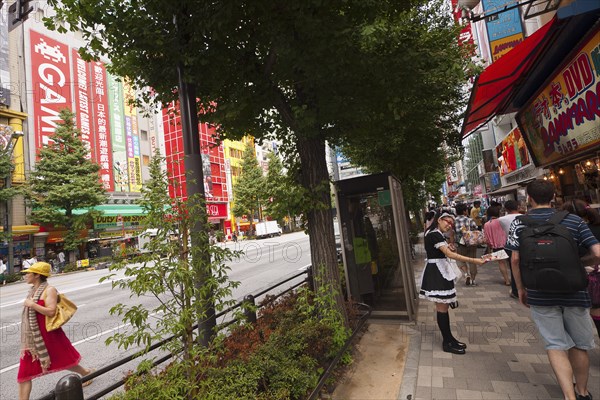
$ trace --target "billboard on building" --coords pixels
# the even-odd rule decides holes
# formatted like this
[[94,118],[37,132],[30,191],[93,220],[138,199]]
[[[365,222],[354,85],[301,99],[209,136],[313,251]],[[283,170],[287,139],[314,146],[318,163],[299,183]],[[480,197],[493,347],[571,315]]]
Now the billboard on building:
[[109,101],[108,90],[108,84],[105,66],[102,62],[97,61],[89,64],[90,69],[93,106],[92,112],[96,135],[96,159],[100,167],[100,178],[105,190],[114,192],[113,166],[111,145]]
[[512,173],[529,164],[530,162],[526,144],[520,130],[517,126],[496,146],[496,151],[500,176]]
[[127,163],[127,144],[125,131],[124,114],[124,100],[122,84],[116,77],[108,74],[107,80],[108,82],[109,111],[110,119],[113,168],[114,184],[114,192],[129,192],[129,179]]
[[482,0],[483,9],[486,15],[491,14],[491,16],[486,18],[486,24],[492,59],[493,63],[524,40],[524,36],[523,31],[520,14],[520,8],[516,7],[509,10],[493,14],[506,8],[512,6],[519,2],[515,0]]
[[92,145],[95,141],[93,135],[92,108],[92,101],[90,93],[90,81],[88,63],[83,60],[76,49],[71,49],[74,77],[74,91],[76,115],[76,125],[81,134],[81,140],[88,151],[86,158],[92,160],[96,160],[94,153],[95,147]]
[[9,64],[9,54],[8,31],[8,13],[3,12],[0,6],[0,104],[10,107],[10,90],[11,86]]
[[455,164],[453,162],[453,164],[449,166],[447,173],[447,181],[449,185],[458,182],[459,177],[458,176],[458,170]]
[[[461,46],[466,45],[473,46],[474,44],[473,35],[470,23],[467,21],[461,29],[459,36],[458,41]],[[453,0],[451,1],[453,12],[454,19],[459,25],[462,20],[462,10],[458,4],[458,0]]]
[[487,149],[482,151],[483,160],[484,172],[487,173],[497,172],[496,162],[494,160],[494,150],[492,149]]
[[580,45],[564,62],[534,97],[530,99],[517,115],[517,119],[536,165],[547,165],[559,160],[600,146],[600,27],[595,27]]
[[129,188],[131,192],[141,192],[141,167],[139,141],[139,137],[137,131],[137,111],[132,102],[135,98],[135,92],[129,82],[123,80],[124,106],[124,114],[126,138],[127,160],[129,184]]
[[57,123],[61,121],[58,113],[65,108],[72,108],[70,64],[69,63],[69,47],[65,44],[32,30],[30,30],[30,42],[33,100],[34,134],[35,148],[38,149],[50,143],[50,137],[55,131]]

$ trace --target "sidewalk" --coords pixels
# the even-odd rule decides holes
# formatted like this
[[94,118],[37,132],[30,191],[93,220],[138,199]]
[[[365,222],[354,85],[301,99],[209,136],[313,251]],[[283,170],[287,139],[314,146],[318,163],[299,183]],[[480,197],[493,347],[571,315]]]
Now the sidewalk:
[[[543,344],[529,315],[529,310],[508,295],[509,288],[504,285],[496,263],[492,262],[480,267],[476,287],[466,287],[462,281],[457,283],[459,307],[449,312],[454,335],[460,340],[468,344],[467,355],[456,355],[443,352],[441,348],[442,339],[437,326],[433,302],[419,300],[419,310],[416,323],[406,323],[371,320],[368,330],[358,343],[358,353],[352,368],[333,393],[332,398],[342,400],[456,400],[475,399],[546,400],[563,398],[548,361]],[[594,397],[600,399],[600,348],[590,351],[590,376],[588,388]],[[424,266],[422,246],[414,265],[415,278],[419,277]]]

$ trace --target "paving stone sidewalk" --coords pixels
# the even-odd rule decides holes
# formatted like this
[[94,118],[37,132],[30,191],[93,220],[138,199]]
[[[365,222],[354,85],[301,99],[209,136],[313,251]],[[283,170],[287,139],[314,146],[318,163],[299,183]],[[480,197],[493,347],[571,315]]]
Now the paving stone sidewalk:
[[[479,267],[476,287],[466,287],[464,281],[457,283],[459,307],[449,312],[454,335],[460,340],[468,344],[467,354],[457,355],[443,352],[441,348],[442,339],[437,326],[433,303],[421,299],[416,326],[412,327],[416,332],[412,340],[401,389],[397,399],[426,400],[505,399],[516,400],[535,399],[546,400],[563,398],[547,358],[543,343],[530,316],[528,309],[509,296],[509,287],[504,285],[497,263],[493,262]],[[596,347],[590,354],[590,372],[589,391],[600,400],[600,348]],[[421,257],[414,263],[415,274],[418,278],[424,266],[422,252],[418,252]],[[415,361],[410,360],[410,352]],[[595,335],[597,346],[599,341]]]

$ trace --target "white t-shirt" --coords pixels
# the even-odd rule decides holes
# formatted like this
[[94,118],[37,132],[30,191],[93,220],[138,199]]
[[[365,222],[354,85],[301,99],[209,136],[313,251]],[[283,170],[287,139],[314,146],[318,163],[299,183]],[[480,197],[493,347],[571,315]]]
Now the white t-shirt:
[[519,213],[514,213],[512,214],[507,214],[503,216],[498,219],[502,228],[507,235],[508,235],[509,230],[510,226],[513,221],[517,216],[522,215]]
[[7,267],[1,259],[0,261],[0,274],[4,273],[7,269]]
[[65,256],[63,252],[62,251],[58,253],[57,257],[59,262],[62,263],[65,261]]

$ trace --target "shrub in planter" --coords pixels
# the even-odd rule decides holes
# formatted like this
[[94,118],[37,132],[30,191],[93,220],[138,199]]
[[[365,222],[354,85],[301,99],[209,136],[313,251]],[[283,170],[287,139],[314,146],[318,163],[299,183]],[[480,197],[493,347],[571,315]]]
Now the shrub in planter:
[[5,272],[4,275],[5,282],[8,283],[20,281],[23,277],[23,275],[17,272],[18,273],[10,273],[10,274]]
[[257,323],[253,325],[244,324],[234,327],[228,335],[220,336],[211,349],[204,351],[195,358],[194,368],[196,379],[193,383],[181,379],[185,370],[180,362],[174,363],[158,374],[143,376],[134,375],[128,380],[127,392],[115,398],[127,400],[143,398],[162,399],[185,399],[193,392],[197,399],[254,399],[264,400],[303,399],[316,385],[321,374],[332,358],[347,339],[346,330],[337,325],[339,320],[323,307],[330,301],[305,290],[298,293],[286,295],[276,301],[270,301],[261,309]]

